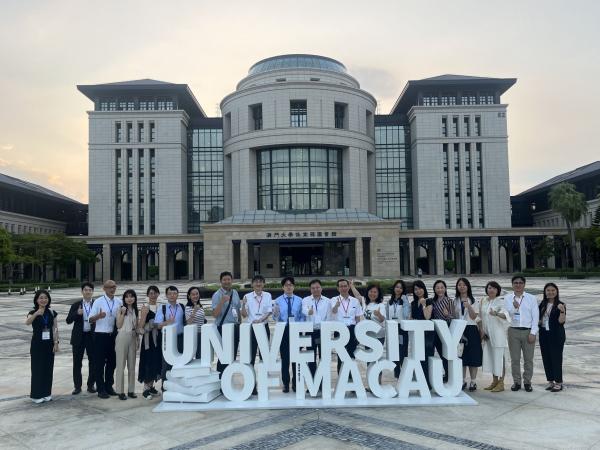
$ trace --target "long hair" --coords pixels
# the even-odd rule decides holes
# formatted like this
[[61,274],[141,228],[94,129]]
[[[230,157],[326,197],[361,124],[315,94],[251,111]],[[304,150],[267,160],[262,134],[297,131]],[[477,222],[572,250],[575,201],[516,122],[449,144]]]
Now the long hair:
[[433,300],[436,301],[438,300],[438,297],[436,293],[435,292],[435,286],[441,283],[444,287],[445,289],[444,293],[444,297],[448,297],[447,289],[447,285],[446,284],[443,280],[439,279],[440,280],[436,280],[433,285]]
[[369,284],[366,289],[365,294],[365,303],[368,305],[371,301],[368,294],[371,289],[377,289],[378,295],[377,293],[377,298],[375,299],[375,303],[381,303],[383,300],[383,293],[379,285],[375,284]]
[[559,290],[558,286],[554,283],[552,282],[548,282],[550,283],[546,283],[543,289],[543,298],[541,302],[539,307],[540,309],[540,316],[542,316],[546,312],[548,301],[548,299],[546,295],[546,289],[549,287],[553,287],[556,289],[557,293],[556,297],[554,301],[554,305],[557,306],[560,302],[561,304],[559,297]]
[[48,299],[48,303],[46,306],[46,310],[50,308],[51,302],[51,298],[50,294],[47,290],[43,289],[41,289],[36,292],[33,299],[34,309],[36,311],[39,309],[38,300],[41,294],[45,294],[46,295]]
[[[472,287],[468,279],[463,277],[461,277],[457,279],[457,280],[455,288],[456,292],[455,293],[455,298],[460,299],[460,294],[458,290],[458,283],[462,281],[466,286],[467,288],[467,296],[470,300],[472,306],[476,302],[472,293]],[[464,305],[461,301],[460,303],[461,307],[461,312],[464,313]]]
[[186,307],[187,306],[191,306],[193,307],[194,305],[191,299],[191,294],[193,290],[197,290],[198,292],[199,297],[198,299],[198,303],[200,303],[200,291],[198,287],[194,286],[193,286],[189,288],[186,295],[187,299]]
[[423,281],[421,280],[415,280],[413,283],[413,295],[417,301],[419,299],[415,296],[414,292],[414,288],[417,287],[421,288],[424,292],[423,298],[427,299],[428,297],[428,292],[426,287]]
[[126,303],[125,302],[125,297],[128,296],[133,296],[134,300],[133,304],[131,306],[134,311],[136,318],[139,314],[139,312],[137,302],[137,295],[134,289],[128,289],[123,293],[122,297],[123,301],[123,305],[127,308],[125,313],[127,316],[128,312],[128,308]]
[[396,287],[400,284],[402,288],[402,294],[400,295],[406,295],[407,291],[405,282],[402,280],[399,280],[395,281],[391,289],[391,297],[389,301],[389,304],[393,304],[397,302],[399,303],[401,299],[401,297],[396,299],[395,294],[396,296],[395,291]]

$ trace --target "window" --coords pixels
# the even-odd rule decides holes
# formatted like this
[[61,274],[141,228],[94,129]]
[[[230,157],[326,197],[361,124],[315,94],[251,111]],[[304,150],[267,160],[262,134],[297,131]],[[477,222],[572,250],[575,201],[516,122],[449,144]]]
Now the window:
[[458,137],[459,135],[459,128],[458,123],[459,119],[458,116],[453,116],[452,121],[452,128],[453,136]]
[[120,100],[119,103],[119,110],[126,111],[133,111],[135,108],[135,104],[133,100]]
[[102,111],[108,111],[109,109],[109,100],[107,99],[101,99],[99,103],[99,110]]
[[333,209],[342,208],[342,150],[324,147],[287,147],[257,151],[258,192],[258,209],[287,210]]
[[133,136],[133,126],[132,122],[126,122],[126,142],[132,142]]
[[132,149],[127,149],[127,235],[131,235],[133,231],[133,157],[133,153]]
[[290,102],[290,127],[307,127],[307,104],[306,100],[294,100]]
[[116,195],[115,225],[116,229],[116,234],[119,235],[121,234],[121,219],[122,197],[122,178],[123,166],[120,148],[115,150],[116,164],[116,187],[115,191]]
[[475,162],[475,170],[476,190],[477,194],[476,199],[478,206],[478,219],[479,227],[484,227],[484,221],[483,198],[483,185],[482,162],[482,143],[476,143]]
[[172,99],[168,98],[159,98],[157,104],[157,109],[160,110],[173,110],[174,108],[174,103]]
[[251,120],[250,123],[250,130],[262,130],[263,128],[262,104],[256,104],[249,107]]
[[156,128],[154,120],[149,122],[150,134],[150,142],[155,142],[156,140]]
[[335,128],[340,129],[347,129],[346,116],[347,105],[343,103],[337,103],[337,101],[334,105],[334,116]]
[[138,221],[138,234],[144,234],[145,208],[145,170],[144,149],[138,149],[138,202],[139,206]]
[[448,130],[447,117],[442,117],[442,136],[447,137],[448,135]]
[[150,234],[156,234],[156,170],[156,166],[155,149],[150,149],[150,192],[151,196],[150,201],[150,225],[151,227]]
[[462,227],[462,215],[460,197],[460,153],[459,144],[455,142],[454,147],[453,155],[454,163],[454,190],[455,212],[455,216],[456,224],[459,228]]
[[430,93],[426,93],[428,94],[424,94],[422,102],[423,106],[437,106],[438,104],[438,97],[436,94]]
[[445,227],[450,229],[450,219],[449,210],[450,212],[449,204],[450,200],[449,193],[449,188],[448,165],[448,144],[444,142],[443,147],[443,153],[442,157],[443,169],[444,200],[444,207]]
[[139,123],[138,121],[138,142],[145,142],[145,133],[144,122],[140,121]]
[[121,122],[116,122],[115,125],[115,142],[122,142],[122,129]]
[[477,101],[477,98],[475,93],[471,92],[464,92],[466,93],[462,93],[461,100],[461,104],[464,105],[475,105]]
[[480,93],[479,98],[479,103],[482,104],[493,104],[495,103],[494,94],[487,92],[483,92],[485,93]]
[[108,110],[111,111],[116,111],[117,109],[117,101],[114,99],[110,99],[108,103]]
[[470,123],[470,118],[469,116],[465,116],[463,117],[464,127],[464,135],[468,137],[469,136],[471,136]]
[[144,111],[147,110],[154,110],[155,108],[155,104],[154,99],[144,99],[139,101],[139,109]]
[[473,228],[472,199],[472,189],[471,185],[472,181],[471,164],[471,144],[466,142],[465,147],[465,154],[464,154],[466,178],[465,183],[466,203],[467,223],[469,228]]
[[441,105],[444,106],[451,106],[456,105],[456,98],[455,94],[443,93],[441,97]]
[[373,137],[374,135],[374,117],[372,112],[368,110],[366,110],[366,132],[368,136]]
[[231,113],[227,113],[224,117],[223,124],[223,139],[226,140],[230,138],[231,136]]
[[475,116],[474,123],[474,135],[477,136],[481,136],[481,117],[479,116]]

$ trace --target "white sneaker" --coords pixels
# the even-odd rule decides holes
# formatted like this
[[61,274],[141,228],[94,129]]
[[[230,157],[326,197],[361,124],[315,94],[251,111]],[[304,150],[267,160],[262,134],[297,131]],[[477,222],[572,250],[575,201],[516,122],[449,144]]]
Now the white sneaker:
[[44,397],[43,400],[44,401],[48,401],[46,402],[51,401],[52,401],[52,396],[46,396],[48,397]]
[[31,398],[32,402],[38,404],[39,404],[43,402],[44,402],[44,398],[37,399]]

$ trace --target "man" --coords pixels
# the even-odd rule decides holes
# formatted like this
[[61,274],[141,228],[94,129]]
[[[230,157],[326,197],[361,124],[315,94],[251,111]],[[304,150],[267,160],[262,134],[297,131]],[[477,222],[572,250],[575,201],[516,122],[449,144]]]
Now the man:
[[313,331],[311,334],[311,345],[307,350],[314,352],[314,362],[308,364],[313,377],[315,375],[317,364],[317,351],[321,360],[321,341],[320,326],[321,322],[327,321],[331,311],[331,305],[330,300],[326,297],[322,296],[322,286],[320,280],[314,278],[309,284],[311,295],[306,297],[302,301],[302,311],[308,321],[313,322]]
[[[363,310],[359,300],[349,295],[350,287],[349,281],[345,279],[339,279],[337,282],[337,288],[340,295],[331,299],[331,312],[332,320],[342,322],[348,327],[350,334],[350,338],[345,347],[351,358],[354,359],[354,352],[357,346],[357,342],[354,330],[356,325],[363,317]],[[339,373],[342,362],[338,355],[337,372]]]
[[[220,279],[221,287],[212,295],[212,304],[213,314],[219,333],[222,333],[222,326],[226,324],[234,324],[234,361],[238,352],[239,338],[240,308],[241,304],[238,292],[232,288],[233,277],[230,271],[225,271],[220,274]],[[218,360],[217,363],[217,369],[220,378],[227,365]]]
[[513,293],[509,294],[505,297],[505,305],[511,319],[511,324],[508,330],[508,342],[511,361],[511,367],[513,380],[512,391],[518,391],[521,387],[521,370],[520,361],[522,352],[524,361],[523,366],[523,377],[524,387],[527,392],[532,392],[531,380],[533,373],[533,361],[536,337],[538,331],[539,311],[536,298],[532,295],[524,292],[526,280],[523,276],[517,275],[512,277],[512,281]]
[[73,380],[74,386],[73,395],[77,395],[81,392],[82,382],[82,374],[81,372],[84,353],[87,353],[88,365],[87,391],[91,393],[98,392],[94,388],[95,380],[93,350],[93,341],[92,337],[93,329],[93,325],[89,321],[93,303],[92,297],[94,289],[93,283],[85,282],[81,285],[82,300],[78,301],[72,305],[66,319],[66,324],[73,324],[70,343],[72,345],[73,359]]
[[[289,393],[290,375],[290,335],[289,324],[290,320],[295,321],[304,321],[304,316],[302,312],[302,298],[298,296],[294,295],[295,281],[293,277],[289,276],[282,279],[281,284],[285,293],[275,299],[273,315],[275,322],[282,322],[286,323],[284,334],[280,345],[281,365],[281,373],[284,393]],[[296,364],[292,362],[292,390],[296,392]]]
[[[185,307],[182,303],[178,303],[179,292],[177,287],[171,285],[166,288],[165,293],[169,304],[163,305],[157,309],[155,320],[155,323],[158,327],[159,331],[162,335],[162,330],[165,326],[176,325],[177,339],[177,347],[179,352],[183,352],[183,335],[185,323]],[[162,369],[161,376],[163,383],[166,378],[166,372],[171,369],[171,365],[168,364],[163,357],[162,362]]]
[[116,334],[116,326],[115,322],[118,310],[122,305],[122,300],[115,296],[117,286],[114,280],[106,280],[103,286],[105,294],[94,301],[91,310],[89,320],[90,324],[94,324],[93,341],[94,339],[94,362],[96,373],[96,384],[99,397],[105,399],[118,394],[113,390],[114,379],[114,372],[116,365],[115,340]]
[[[268,319],[273,310],[272,299],[271,294],[263,291],[265,280],[263,276],[259,274],[254,276],[252,280],[253,292],[247,294],[243,297],[241,307],[241,315],[249,324],[263,324],[266,330],[267,337],[270,337],[270,332],[268,324]],[[251,365],[254,366],[258,344],[253,330],[251,336]],[[256,385],[251,395],[257,395]]]

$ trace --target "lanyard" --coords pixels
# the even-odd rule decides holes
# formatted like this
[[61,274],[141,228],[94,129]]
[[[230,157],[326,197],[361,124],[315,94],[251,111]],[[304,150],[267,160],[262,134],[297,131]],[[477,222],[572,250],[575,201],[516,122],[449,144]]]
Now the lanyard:
[[43,322],[44,322],[44,328],[47,329],[48,327],[49,318],[47,316],[47,311],[44,311],[44,313],[41,317]]
[[[522,295],[519,302],[519,306],[515,309],[520,309],[520,307],[524,298],[524,295]],[[515,296],[514,298],[516,302],[517,297]]]
[[318,315],[318,304],[321,299],[315,300],[313,296],[313,304]]
[[347,316],[350,304],[350,299],[348,298],[347,306],[345,308],[344,305],[343,298],[340,297],[341,301],[340,302],[343,309],[346,315],[345,317],[349,317]]
[[176,315],[177,309],[176,309],[177,307],[176,306],[174,311],[173,308],[171,305],[169,305],[170,319],[174,318]]
[[86,307],[86,303],[88,302],[82,301],[82,306],[85,311],[87,317],[89,318],[89,317],[91,310],[91,304],[88,309],[88,307]]
[[114,308],[114,300],[115,299],[111,300],[112,304],[111,306],[109,303],[108,299],[109,300],[105,295],[105,301],[110,312],[111,317],[112,316],[112,312]]
[[[261,310],[261,306],[263,298],[262,293],[259,297],[255,292],[254,294],[255,298],[258,302],[258,306],[257,308],[256,315],[259,315]],[[257,299],[261,298],[259,299],[261,300],[257,300]]]

